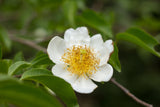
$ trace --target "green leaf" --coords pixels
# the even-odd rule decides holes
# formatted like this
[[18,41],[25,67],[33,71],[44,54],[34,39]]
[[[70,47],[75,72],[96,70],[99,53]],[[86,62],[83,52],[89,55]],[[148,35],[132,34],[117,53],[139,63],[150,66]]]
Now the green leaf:
[[31,65],[30,63],[23,61],[19,61],[17,62],[16,62],[9,67],[8,75],[13,75],[18,72],[18,71],[23,69]]
[[23,53],[22,52],[18,52],[14,57],[13,61],[15,62],[19,61],[23,61],[24,60]]
[[77,5],[75,0],[66,0],[65,2],[64,0],[63,7],[63,11],[70,24],[73,26],[71,27],[75,26],[75,14],[77,10]]
[[58,78],[59,77],[53,76],[53,75],[50,71],[43,69],[33,69],[28,71],[27,71],[22,75],[21,79],[24,80],[33,80],[38,82],[46,86],[54,92],[67,106],[68,107],[73,107],[78,106],[77,100],[74,92],[70,85],[71,84],[69,84],[62,79]]
[[4,28],[0,26],[0,46],[1,44],[4,48],[4,50],[10,51],[11,49],[11,40],[10,40],[8,35]]
[[87,10],[83,12],[79,18],[79,20],[80,20],[84,23],[94,28],[104,34],[106,36],[103,36],[104,41],[105,40],[109,38],[112,38],[113,35],[112,34],[111,26],[109,22],[106,22],[108,21],[103,18],[103,16],[102,18],[100,14],[94,13],[96,12],[89,10]]
[[2,60],[0,60],[0,74],[7,74],[8,73],[8,69],[12,62],[12,60],[6,59]]
[[22,81],[18,81],[17,79],[9,77],[4,75],[0,75],[0,99],[6,100],[5,101],[21,107],[62,107],[61,105],[55,97],[40,89],[23,83]]
[[37,66],[42,65],[46,65],[53,64],[53,62],[49,59],[48,55],[41,52],[37,54],[35,58],[31,61],[32,65],[33,66],[39,65]]
[[0,59],[2,59],[2,49],[0,45]]
[[109,58],[109,63],[119,72],[121,72],[121,66],[118,55],[118,49],[115,43],[114,44],[114,51],[111,55],[110,60]]
[[127,32],[117,34],[116,37],[117,40],[124,40],[135,44],[141,47],[155,55],[159,57],[160,57],[160,53],[159,53],[155,50],[155,46],[157,46],[159,44],[157,40],[147,33],[140,29],[136,28],[131,28],[126,31]]
[[0,60],[0,74],[7,74],[8,72],[8,63],[4,60]]

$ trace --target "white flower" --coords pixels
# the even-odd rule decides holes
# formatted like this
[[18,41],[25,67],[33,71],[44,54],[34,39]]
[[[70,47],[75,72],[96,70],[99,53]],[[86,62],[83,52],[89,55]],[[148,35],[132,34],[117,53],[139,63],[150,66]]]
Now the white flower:
[[113,44],[112,40],[108,40],[104,42],[103,43],[102,37],[99,33],[95,35],[90,38],[88,31],[86,27],[80,27],[75,30],[71,28],[67,30],[66,31],[64,35],[64,39],[60,38],[61,37],[56,36],[50,41],[47,50],[48,54],[50,58],[55,64],[52,69],[52,72],[54,75],[64,79],[66,81],[71,84],[72,88],[76,91],[80,93],[91,93],[97,86],[92,80],[99,82],[105,82],[109,81],[113,74],[113,69],[111,65],[107,63],[109,59],[110,55],[113,51]]

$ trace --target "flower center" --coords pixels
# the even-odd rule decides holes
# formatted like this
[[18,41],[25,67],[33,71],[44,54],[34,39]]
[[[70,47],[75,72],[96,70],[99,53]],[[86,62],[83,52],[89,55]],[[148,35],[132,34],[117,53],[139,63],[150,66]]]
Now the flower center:
[[74,46],[71,48],[67,48],[67,52],[64,53],[62,57],[62,61],[65,62],[65,69],[66,67],[68,71],[79,76],[84,76],[85,74],[87,75],[91,75],[96,72],[100,61],[97,57],[96,59],[96,55],[93,50],[92,50],[88,47],[84,46],[86,47],[78,46]]

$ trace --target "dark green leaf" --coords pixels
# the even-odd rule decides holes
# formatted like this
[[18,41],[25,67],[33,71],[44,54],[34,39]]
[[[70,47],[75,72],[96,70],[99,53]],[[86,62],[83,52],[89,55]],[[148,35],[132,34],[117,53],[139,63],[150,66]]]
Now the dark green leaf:
[[137,45],[143,48],[157,56],[160,57],[160,53],[159,53],[155,50],[155,46],[157,46],[159,44],[157,40],[150,35],[143,31],[137,28],[130,28],[130,29],[123,33],[120,33],[116,35],[116,39],[119,40],[123,40],[128,41]]
[[6,61],[2,60],[0,60],[0,75],[2,73],[3,74],[7,74],[8,72],[8,65]]
[[4,60],[0,60],[0,75],[2,73],[3,74],[7,74],[8,73],[8,69],[12,62],[12,60],[6,59],[2,59]]
[[2,49],[0,45],[0,59],[2,59]]
[[10,51],[11,49],[11,40],[10,40],[8,35],[4,28],[0,26],[0,43],[3,47],[4,45],[4,50]]
[[19,61],[17,62],[16,62],[9,67],[8,75],[9,73],[9,75],[13,75],[18,72],[18,71],[27,67],[31,65],[30,63],[23,61]]
[[109,58],[109,63],[119,72],[121,72],[121,66],[118,55],[118,49],[115,43],[114,44],[114,51],[111,55],[110,60]]
[[112,32],[110,23],[107,22],[107,19],[106,21],[103,17],[102,18],[100,14],[94,13],[96,12],[89,10],[87,10],[83,12],[79,18],[79,20],[80,20],[84,23],[94,28],[104,34],[105,36],[102,37],[106,40],[108,38],[112,38]]
[[52,75],[53,74],[49,71],[44,69],[33,69],[28,71],[27,71],[22,75],[21,79],[24,80],[33,80],[38,82],[46,86],[50,89],[60,98],[61,98],[68,107],[73,107],[78,106],[77,100],[74,92],[70,85],[71,84],[69,84],[62,79],[59,78]]
[[0,75],[0,99],[2,99],[13,104],[18,105],[16,106],[27,107],[61,107],[61,105],[55,97],[42,90],[29,85],[25,84],[22,82],[10,77],[4,75]]

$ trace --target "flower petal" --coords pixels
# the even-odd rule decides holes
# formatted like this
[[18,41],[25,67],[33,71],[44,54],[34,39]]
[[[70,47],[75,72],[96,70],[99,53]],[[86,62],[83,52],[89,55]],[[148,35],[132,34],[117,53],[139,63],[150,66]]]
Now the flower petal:
[[53,38],[52,39],[49,43],[47,50],[47,52],[51,60],[55,63],[62,63],[64,62],[60,61],[61,57],[64,53],[64,52],[66,49],[66,45],[64,44],[66,44],[64,40],[61,38],[57,36],[56,36]]
[[113,74],[113,69],[111,65],[110,64],[106,64],[102,66],[101,66],[96,73],[93,74],[89,77],[95,81],[100,82],[104,81],[105,82],[109,81],[111,78]]
[[100,49],[99,47],[99,51],[97,56],[100,60],[100,62],[99,66],[100,66],[107,63],[109,59],[110,55],[113,51],[113,49],[114,49],[112,40],[108,40],[104,43],[103,44],[101,47]]
[[86,27],[79,27],[75,30],[71,28],[67,30],[66,31],[64,35],[64,39],[67,43],[66,42],[68,48],[69,47],[70,47],[74,45],[88,45],[90,40],[90,35],[89,37],[88,31]]
[[107,42],[106,40],[104,44],[105,46],[108,50],[109,54],[111,54],[112,53],[114,49],[113,42],[112,40],[107,40]]
[[81,76],[82,77],[77,77],[76,75],[72,74],[65,69],[64,70],[64,65],[60,64],[56,64],[52,69],[52,73],[56,76],[57,76],[63,79],[69,83],[71,84],[72,88],[76,91],[80,93],[90,93],[98,86],[92,82],[89,78]]
[[72,83],[74,83],[77,78],[77,76],[73,74],[72,74],[65,69],[64,66],[65,65],[60,64],[56,64],[56,65],[52,67],[52,72],[54,75],[63,79],[71,84]]
[[97,35],[92,36],[90,40],[90,45],[89,46],[97,52],[101,47],[102,49],[103,41],[102,36],[99,34],[95,34]]
[[86,77],[80,76],[82,77],[80,77],[73,83],[71,83],[72,86],[74,90],[80,93],[90,93],[94,91],[95,88],[96,90],[97,86],[94,82],[93,84],[93,81]]

